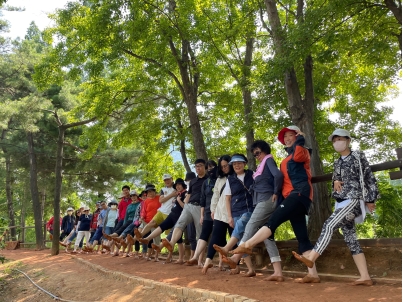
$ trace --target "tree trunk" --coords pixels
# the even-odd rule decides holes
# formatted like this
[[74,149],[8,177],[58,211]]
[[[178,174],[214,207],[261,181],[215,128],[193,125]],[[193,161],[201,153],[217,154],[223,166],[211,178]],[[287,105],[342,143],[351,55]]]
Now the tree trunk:
[[[309,54],[306,58],[304,66],[305,88],[305,99],[302,99],[298,82],[295,71],[293,66],[289,66],[285,72],[285,76],[284,80],[289,109],[292,121],[296,125],[305,133],[306,145],[312,149],[311,162],[311,167],[312,175],[323,175],[323,168],[319,153],[319,149],[314,130],[314,89],[312,72],[313,70],[313,59]],[[314,185],[314,199],[311,207],[308,226],[308,232],[311,238],[318,238],[324,222],[331,214],[331,206],[326,185],[326,183],[319,183]],[[272,32],[276,56],[282,56],[287,55],[285,42],[286,42],[281,25],[276,5],[276,1],[272,0],[265,0],[266,7]],[[303,22],[303,17],[299,15],[299,21]],[[299,11],[303,11],[300,6]],[[302,5],[304,2],[298,2]]]
[[55,192],[53,204],[54,209],[53,218],[54,216],[53,229],[53,233],[52,248],[51,255],[59,255],[59,248],[60,226],[60,208],[62,185],[62,171],[64,140],[65,133],[66,129],[64,125],[58,125],[59,132],[57,144],[56,166],[55,169]]
[[[182,158],[183,164],[185,167],[187,173],[192,172],[192,170],[190,167],[188,159],[186,155],[186,142],[184,138],[181,138],[180,141],[180,150],[179,148]],[[183,130],[183,126],[181,122],[182,121],[178,121],[178,133],[180,137],[184,136]]]
[[9,223],[9,227],[13,226],[15,228],[10,228],[10,232],[11,240],[16,240],[16,236],[15,219],[15,214],[13,204],[12,180],[11,163],[11,157],[9,153],[5,152],[3,147],[3,152],[5,153],[6,167],[6,182],[5,186],[6,192],[7,204]]
[[196,57],[191,48],[190,42],[186,40],[182,40],[181,52],[176,48],[171,38],[168,43],[173,56],[176,60],[182,82],[181,85],[177,79],[176,83],[182,94],[183,99],[187,107],[190,124],[192,133],[193,143],[195,149],[196,157],[201,158],[207,161],[208,158],[200,123],[198,116],[197,107],[199,82],[200,74],[198,70]]
[[37,162],[36,155],[34,149],[34,141],[32,132],[28,132],[27,135],[30,169],[30,187],[32,202],[34,217],[35,228],[36,242],[36,247],[39,251],[44,248],[44,240],[42,230],[43,223],[42,210],[38,187],[37,168]]
[[244,69],[241,86],[242,90],[244,108],[245,126],[245,134],[247,145],[246,153],[248,160],[248,168],[254,171],[256,170],[256,160],[253,155],[252,150],[250,149],[255,139],[254,137],[253,120],[252,99],[251,92],[249,88],[249,82],[250,70],[252,62],[253,47],[255,39],[253,38],[249,38],[246,43],[246,47],[244,63],[243,65]]

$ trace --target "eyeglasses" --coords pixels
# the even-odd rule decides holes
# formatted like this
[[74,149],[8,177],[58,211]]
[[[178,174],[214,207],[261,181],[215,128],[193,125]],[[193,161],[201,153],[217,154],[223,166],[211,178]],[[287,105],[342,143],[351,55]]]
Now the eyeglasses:
[[254,155],[252,156],[256,157],[261,156],[259,155],[263,152],[260,151],[258,151],[252,154]]
[[224,169],[228,168],[229,166],[227,163],[226,165],[222,165],[221,168]]

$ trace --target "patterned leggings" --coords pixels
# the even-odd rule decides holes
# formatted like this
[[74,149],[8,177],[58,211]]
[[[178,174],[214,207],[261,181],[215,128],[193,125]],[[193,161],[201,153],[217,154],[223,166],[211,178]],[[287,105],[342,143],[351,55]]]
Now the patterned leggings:
[[344,239],[347,245],[350,250],[352,255],[356,255],[363,252],[357,240],[355,225],[355,217],[360,216],[362,212],[359,199],[352,199],[350,203],[346,206],[344,208],[340,208],[334,211],[332,214],[325,222],[322,229],[321,234],[315,245],[314,250],[321,255],[328,245],[335,230],[341,228],[343,233]]

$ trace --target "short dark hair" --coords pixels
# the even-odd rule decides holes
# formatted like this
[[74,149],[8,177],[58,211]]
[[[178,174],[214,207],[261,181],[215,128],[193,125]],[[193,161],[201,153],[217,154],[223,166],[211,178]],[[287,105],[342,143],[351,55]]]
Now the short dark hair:
[[[228,163],[230,162],[231,158],[229,155],[223,155],[219,158],[218,162],[217,173],[217,177],[220,178],[225,177],[226,175],[222,170],[221,163],[223,160],[227,162]],[[229,167],[230,171],[229,171],[228,175],[233,174],[234,171],[232,165],[229,165]]]
[[258,148],[263,152],[267,154],[269,154],[271,153],[271,149],[269,144],[266,141],[262,140],[257,140],[252,143],[250,150],[252,152],[256,149]]
[[203,163],[205,166],[206,162],[204,159],[198,158],[200,159],[196,159],[194,163],[196,165],[199,163]]
[[208,166],[217,167],[217,163],[213,160],[208,160],[206,165]]
[[122,188],[122,192],[123,191],[123,189],[127,188],[130,192],[130,187],[128,185],[124,185]]

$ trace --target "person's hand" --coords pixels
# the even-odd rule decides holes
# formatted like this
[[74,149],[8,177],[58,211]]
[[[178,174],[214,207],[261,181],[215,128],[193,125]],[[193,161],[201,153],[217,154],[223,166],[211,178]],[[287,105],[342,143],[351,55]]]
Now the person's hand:
[[211,217],[214,221],[214,212],[211,212]]
[[371,213],[372,214],[375,210],[376,206],[375,203],[366,203],[366,204],[368,208]]
[[203,216],[201,216],[200,219],[200,225],[204,224],[203,223]]
[[302,131],[298,130],[296,132],[296,136],[302,135],[300,136],[305,136],[305,135]]
[[176,199],[177,199],[178,202],[182,201],[181,200],[180,196],[178,195]]
[[275,194],[273,194],[272,197],[272,203],[273,203],[277,202],[278,198],[279,197]]
[[342,190],[342,186],[344,182],[340,181],[334,181],[334,191],[337,191],[335,192],[340,193]]
[[234,228],[234,221],[232,217],[229,217],[228,219],[228,223],[230,227]]

